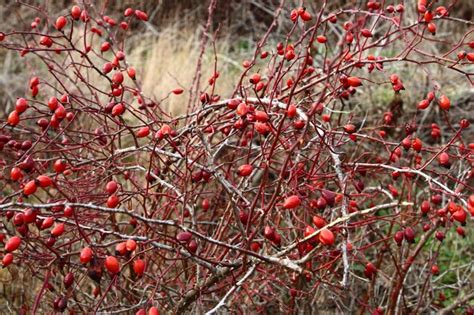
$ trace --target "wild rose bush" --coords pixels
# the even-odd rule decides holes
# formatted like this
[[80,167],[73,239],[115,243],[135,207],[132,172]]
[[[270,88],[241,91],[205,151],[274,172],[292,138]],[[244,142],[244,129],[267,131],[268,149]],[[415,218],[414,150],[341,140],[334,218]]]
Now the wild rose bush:
[[[274,10],[274,22],[255,47],[255,53],[243,62],[244,70],[231,95],[217,95],[214,90],[219,83],[218,56],[215,72],[206,78],[197,62],[193,86],[173,89],[166,98],[158,100],[143,94],[139,72],[127,61],[127,37],[134,33],[133,26],[148,21],[147,13],[130,7],[121,15],[112,17],[90,5],[75,6],[54,17],[40,7],[29,6],[38,17],[27,27],[17,23],[0,34],[1,49],[15,51],[26,60],[37,61],[24,91],[1,119],[0,143],[2,167],[1,240],[0,252],[4,268],[17,268],[39,280],[34,299],[22,306],[25,312],[67,311],[71,313],[109,312],[148,313],[284,313],[320,310],[341,313],[405,314],[468,309],[473,285],[468,283],[449,304],[443,304],[443,293],[434,280],[451,267],[437,264],[447,238],[456,239],[469,235],[474,206],[472,161],[474,146],[469,115],[454,114],[458,105],[432,77],[417,104],[405,104],[409,120],[403,118],[399,107],[386,104],[384,112],[353,105],[353,100],[363,100],[370,86],[391,90],[397,103],[401,96],[415,93],[398,70],[403,67],[420,69],[419,75],[428,76],[427,67],[435,65],[471,83],[474,56],[471,23],[451,16],[457,7],[454,3],[419,0],[416,4],[369,1],[360,7],[330,11],[326,1],[290,10],[283,3]],[[211,1],[202,41],[202,52],[215,42],[212,29],[216,0]],[[172,116],[160,108],[170,98],[181,98],[186,114]],[[275,46],[269,39],[282,19],[292,26]],[[438,28],[464,27],[462,38],[439,38]],[[427,48],[437,46],[437,55]]]

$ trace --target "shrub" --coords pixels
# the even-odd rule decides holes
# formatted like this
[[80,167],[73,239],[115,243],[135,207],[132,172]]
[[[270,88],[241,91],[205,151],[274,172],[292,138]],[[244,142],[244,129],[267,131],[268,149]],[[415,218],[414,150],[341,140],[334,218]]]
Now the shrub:
[[[451,266],[443,258],[447,246],[470,233],[467,226],[474,211],[472,166],[474,143],[469,143],[471,112],[459,110],[455,95],[464,87],[460,80],[452,85],[457,89],[445,90],[431,71],[436,66],[471,82],[474,45],[467,30],[459,39],[448,36],[450,25],[467,26],[470,22],[451,16],[456,9],[451,3],[438,7],[433,1],[419,0],[416,4],[383,5],[376,1],[334,11],[327,10],[325,0],[312,7],[289,9],[282,4],[274,10],[274,20],[255,48],[255,53],[242,63],[243,70],[232,94],[220,96],[214,92],[223,73],[218,73],[219,57],[215,56],[215,70],[206,82],[198,60],[192,87],[177,87],[161,100],[143,94],[139,73],[127,60],[127,40],[138,20],[147,24],[147,12],[128,8],[122,16],[110,17],[91,5],[73,6],[66,14],[45,17],[43,9],[31,6],[38,16],[27,29],[15,24],[0,36],[2,50],[15,51],[34,66],[25,92],[1,121],[0,145],[3,173],[2,221],[3,265],[39,279],[34,298],[21,307],[31,311],[109,312],[164,313],[239,311],[245,313],[330,311],[347,313],[356,309],[374,314],[417,313],[440,310],[445,313],[467,305],[473,294],[461,286],[455,296],[438,284],[443,274],[463,267]],[[216,0],[211,1],[201,43],[201,59],[205,49],[215,43],[212,27]],[[374,88],[393,89],[392,103],[367,106]],[[172,98],[180,98],[186,113],[177,117],[163,111],[160,107]],[[273,32],[281,19],[292,22],[286,36],[273,45]],[[429,79],[421,92],[409,73],[416,73],[416,80]],[[417,99],[422,92],[423,98],[404,104],[405,94]]]

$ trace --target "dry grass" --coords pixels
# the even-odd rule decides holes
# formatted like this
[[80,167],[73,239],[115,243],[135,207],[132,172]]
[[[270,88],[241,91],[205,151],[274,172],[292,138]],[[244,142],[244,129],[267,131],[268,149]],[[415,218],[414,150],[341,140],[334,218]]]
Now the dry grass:
[[[156,35],[151,34],[134,40],[137,45],[131,45],[133,48],[128,60],[132,65],[136,66],[138,71],[142,75],[139,79],[143,85],[144,94],[159,100],[166,97],[172,89],[179,87],[185,89],[192,85],[197,62],[200,52],[201,33],[199,29],[180,28],[176,25],[172,25],[162,30]],[[222,75],[218,79],[215,93],[225,95],[233,90],[242,69],[241,62],[239,62],[239,54],[231,53],[232,44],[228,37],[219,39],[215,46],[216,51],[209,47],[203,56],[201,72],[203,76],[201,83],[201,90],[205,90],[208,86],[207,79],[213,74],[215,67]],[[162,109],[174,116],[185,113],[188,99],[186,93],[179,96],[172,96],[162,104]],[[218,59],[217,65],[215,61],[216,54]]]

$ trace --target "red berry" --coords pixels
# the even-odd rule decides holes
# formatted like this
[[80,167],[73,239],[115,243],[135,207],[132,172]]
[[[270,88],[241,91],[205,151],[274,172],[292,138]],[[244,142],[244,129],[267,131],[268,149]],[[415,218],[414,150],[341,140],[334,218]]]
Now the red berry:
[[268,239],[269,240],[273,240],[275,236],[275,232],[273,228],[267,225],[264,230],[264,237]]
[[[36,97],[39,92],[39,90],[38,86],[34,86],[31,90],[31,93],[32,97]],[[51,44],[52,46],[52,43]]]
[[419,102],[417,107],[418,109],[423,110],[427,108],[430,104],[430,101],[426,99],[423,100]]
[[208,199],[203,199],[201,205],[202,209],[205,211],[207,211],[210,207],[210,203]]
[[316,40],[320,43],[326,43],[327,41],[327,40],[326,36],[320,35],[316,37]]
[[126,246],[127,251],[131,251],[130,252],[134,251],[137,247],[136,241],[132,239],[128,239],[130,240],[127,240],[125,244]]
[[295,9],[293,9],[290,14],[290,18],[293,22],[297,22],[296,21],[298,18],[299,14],[297,10]]
[[369,262],[370,263],[367,263],[365,268],[364,273],[365,274],[367,278],[372,278],[373,275],[377,272],[377,268],[373,264]]
[[429,91],[431,92],[428,92],[427,96],[427,100],[430,102],[433,101],[434,97],[435,99],[435,93],[433,91]]
[[27,196],[28,196],[35,193],[37,189],[37,186],[34,180],[32,180],[27,183],[27,185],[26,183],[23,189],[23,193]]
[[21,226],[24,222],[24,214],[22,213],[18,213],[14,216],[13,221],[14,225],[17,226]]
[[352,124],[348,124],[343,127],[344,131],[350,134],[354,133],[356,130],[356,126]]
[[179,242],[184,244],[188,243],[191,239],[192,238],[192,234],[191,233],[187,231],[183,231],[183,232],[178,233],[177,237],[176,237]]
[[182,94],[184,91],[184,89],[180,88],[176,88],[172,90],[172,93],[176,95]]
[[428,31],[434,35],[436,33],[436,29],[437,29],[435,24],[431,22],[429,23],[428,23],[427,27]]
[[124,16],[128,17],[134,14],[134,10],[131,8],[127,8],[124,12]]
[[136,275],[140,276],[144,273],[145,269],[146,266],[144,261],[141,259],[139,258],[135,260],[133,264],[133,269]]
[[328,19],[332,24],[333,22],[333,24],[337,22],[337,18],[338,18],[336,15],[331,13],[331,14],[328,15]]
[[51,111],[55,111],[57,109],[58,105],[58,101],[56,97],[51,97],[48,102],[48,107],[49,107]]
[[324,218],[321,217],[317,215],[316,215],[312,217],[312,220],[316,227],[320,229],[321,228],[327,225],[327,223]]
[[187,247],[188,251],[194,254],[197,250],[198,246],[197,242],[194,240],[190,240],[190,241],[187,245]]
[[54,237],[57,237],[63,234],[65,230],[65,226],[64,223],[60,223],[56,225],[55,226],[51,231],[51,235]]
[[50,228],[53,225],[54,221],[54,217],[48,217],[44,219],[42,223],[40,228],[43,230],[46,229]]
[[412,143],[412,147],[415,151],[420,152],[422,148],[422,143],[420,139],[418,138],[414,138],[416,139],[413,139]]
[[102,42],[100,50],[101,52],[105,52],[109,50],[111,47],[111,46],[110,42],[107,41],[103,43]]
[[465,231],[462,226],[458,226],[456,229],[456,231],[458,234],[459,235],[463,237],[467,236],[465,235]]
[[454,220],[455,220],[463,224],[466,222],[467,216],[466,212],[462,209],[460,209],[455,212],[454,212],[452,216]]
[[126,254],[127,253],[126,242],[121,242],[116,245],[115,250],[116,254],[122,256]]
[[86,10],[83,10],[80,15],[80,19],[84,22],[90,21],[88,20],[90,19],[88,14]]
[[362,85],[362,84],[361,80],[357,77],[348,77],[347,80],[347,84],[352,87],[357,87]]
[[442,95],[439,99],[438,101],[439,105],[442,110],[449,110],[451,105],[449,98],[444,95]]
[[306,10],[300,14],[301,19],[306,22],[306,21],[310,21],[312,18],[311,14],[307,11]]
[[26,111],[29,106],[27,100],[23,98],[18,98],[16,102],[16,104],[15,111],[19,114],[20,114]]
[[68,217],[72,217],[74,213],[74,208],[70,206],[66,206],[64,209],[63,214],[64,212],[64,216]]
[[72,121],[73,120],[75,116],[73,112],[68,112],[66,115],[66,119],[69,121]]
[[469,120],[465,119],[461,119],[459,123],[461,128],[464,129],[468,128],[470,125],[470,124]]
[[135,80],[136,76],[136,70],[135,68],[130,66],[130,67],[127,68],[127,73],[129,77],[133,80]]
[[122,96],[123,90],[120,88],[114,88],[112,91],[112,95],[116,97],[120,96],[121,94]]
[[21,243],[21,238],[17,236],[13,236],[13,237],[9,239],[5,245],[5,250],[8,252],[12,252],[19,248],[19,247]]
[[106,74],[112,71],[113,70],[113,66],[112,63],[108,62],[104,64],[102,68],[102,71]]
[[250,245],[251,250],[255,252],[258,252],[261,248],[260,244],[257,242],[252,242]]
[[293,123],[294,128],[299,130],[304,128],[305,124],[306,124],[304,120],[300,119],[296,120]]
[[78,20],[80,17],[82,12],[81,11],[80,7],[76,5],[71,8],[71,16],[74,20]]
[[301,203],[301,202],[300,198],[296,195],[292,195],[285,200],[283,204],[283,207],[287,209],[292,209],[298,207]]
[[60,31],[61,30],[64,28],[67,23],[67,19],[63,16],[59,16],[56,21],[55,25],[56,29]]
[[431,11],[426,11],[424,15],[424,18],[425,22],[429,23],[430,22],[432,21],[433,17],[433,15]]
[[404,237],[404,233],[401,231],[397,231],[394,236],[394,239],[397,244],[398,245],[400,246],[403,241]]
[[[305,228],[304,233],[304,237],[306,238],[310,236],[311,235],[317,231],[312,227],[313,226],[307,225]],[[311,237],[310,242],[317,242],[316,238],[312,238]]]
[[69,103],[70,99],[69,101],[69,97],[68,94],[63,94],[60,99],[61,102],[64,103]]
[[175,132],[169,125],[165,124],[163,124],[161,128],[160,129],[160,130],[162,134],[162,135],[166,136],[167,135],[173,135],[174,131]]
[[3,267],[6,267],[12,263],[14,258],[13,254],[9,253],[8,253],[3,257],[2,262]]
[[[41,36],[40,39],[39,43],[44,46],[48,47],[48,48],[52,46],[53,42],[51,38],[48,36]],[[32,90],[37,86],[32,86],[31,88]]]
[[245,116],[248,112],[248,107],[246,103],[241,103],[237,106],[236,111],[237,115],[241,116]]
[[351,44],[353,42],[354,36],[352,32],[350,31],[349,31],[346,33],[345,40],[348,44]]
[[257,73],[256,73],[252,75],[249,80],[251,82],[249,83],[255,84],[259,83],[261,79],[261,75]]
[[415,239],[415,232],[411,227],[407,227],[404,231],[404,236],[406,240],[410,243],[414,243]]
[[442,201],[442,196],[438,194],[434,195],[431,198],[431,202],[437,205],[440,205]]
[[136,134],[138,138],[148,137],[146,136],[148,136],[150,132],[150,128],[147,126],[145,127],[143,127],[138,130],[137,134]]
[[65,118],[67,113],[66,110],[63,105],[59,104],[54,113],[56,117],[60,120],[64,119]]
[[64,172],[67,166],[65,162],[63,160],[59,159],[58,160],[57,159],[53,165],[53,167],[56,173],[60,173]]
[[297,109],[296,105],[292,104],[291,103],[288,107],[288,109],[286,113],[287,117],[292,118],[296,117],[297,113]]
[[444,240],[445,236],[443,232],[439,231],[438,230],[435,234],[436,239],[441,242]]
[[285,58],[289,61],[290,61],[295,58],[296,55],[295,54],[294,50],[288,50],[285,54]]
[[69,274],[68,272],[64,278],[63,282],[66,288],[66,289],[70,287],[71,287],[74,282],[74,274],[71,272],[69,272]]
[[116,72],[112,77],[112,82],[116,84],[117,84],[117,85],[122,83],[124,79],[124,77],[122,73],[123,72]]
[[426,200],[424,201],[423,201],[420,208],[422,213],[426,214],[427,213],[431,210],[430,202]]
[[107,207],[111,208],[115,208],[120,202],[120,199],[115,195],[111,195],[107,200]]
[[319,239],[322,244],[327,245],[329,246],[334,244],[335,240],[335,237],[333,233],[329,229],[325,228],[324,228],[320,231],[319,235]]
[[52,185],[53,181],[52,180],[49,176],[43,175],[41,175],[36,178],[38,179],[36,179],[40,187],[44,188],[49,186]]
[[248,164],[244,164],[239,167],[238,172],[239,175],[244,177],[249,176],[252,172],[253,168],[252,165]]
[[257,110],[256,112],[255,110],[255,119],[260,122],[267,122],[269,119],[269,117],[267,113],[266,112]]
[[119,116],[124,113],[125,109],[125,105],[124,107],[123,103],[119,103],[115,105],[114,105],[112,109],[112,115],[115,116]]
[[135,11],[135,16],[139,19],[143,21],[148,21],[148,16],[145,12],[138,10]]
[[254,125],[256,131],[260,134],[265,135],[269,133],[270,132],[270,128],[268,124],[264,123],[256,122]]
[[449,156],[446,152],[442,152],[438,157],[439,164],[445,167],[449,167],[450,165]]
[[242,224],[246,225],[249,219],[249,214],[245,211],[239,211],[238,215],[240,220]]
[[20,180],[23,176],[23,175],[20,168],[16,167],[15,167],[11,169],[10,175],[10,179],[14,181],[16,181]]
[[322,189],[321,192],[322,197],[324,198],[329,206],[333,206],[335,203],[336,199],[336,195],[333,191],[325,190],[327,189]]
[[7,121],[9,125],[14,126],[18,125],[20,121],[20,117],[18,113],[19,112],[13,111],[9,114]]
[[361,32],[362,36],[369,38],[373,36],[372,32],[368,29],[362,29]]
[[107,256],[105,262],[105,266],[108,271],[113,274],[115,274],[119,272],[120,271],[120,267],[119,262],[114,256]]
[[233,110],[237,109],[238,105],[241,103],[239,99],[231,99],[227,104],[227,106],[228,108]]
[[106,187],[105,188],[108,194],[112,194],[116,192],[118,188],[118,184],[114,181],[109,181],[106,185]]

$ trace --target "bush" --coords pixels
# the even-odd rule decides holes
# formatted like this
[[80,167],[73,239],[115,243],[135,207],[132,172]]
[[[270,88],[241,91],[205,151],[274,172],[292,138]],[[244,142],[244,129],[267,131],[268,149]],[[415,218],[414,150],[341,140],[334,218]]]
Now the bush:
[[[278,312],[368,312],[375,314],[446,312],[469,307],[473,283],[456,281],[456,292],[449,291],[440,282],[466,266],[450,264],[445,255],[459,255],[473,244],[460,239],[470,235],[467,226],[474,211],[472,166],[474,143],[469,143],[471,110],[456,102],[464,86],[461,80],[471,83],[473,56],[469,30],[457,38],[439,32],[471,23],[452,16],[456,6],[436,6],[433,1],[419,0],[417,5],[385,5],[371,0],[362,6],[329,11],[325,1],[311,8],[274,7],[274,21],[256,46],[254,55],[242,63],[244,69],[233,93],[222,96],[214,93],[221,77],[217,53],[214,72],[206,81],[198,60],[192,87],[177,87],[161,100],[143,94],[139,73],[127,60],[127,40],[137,22],[147,23],[148,13],[130,8],[117,18],[106,16],[90,5],[73,6],[66,15],[45,16],[41,8],[29,7],[37,16],[28,28],[12,25],[13,30],[0,33],[2,50],[16,51],[33,70],[25,92],[1,122],[0,146],[3,172],[2,227],[3,267],[36,277],[33,298],[15,306],[24,311],[116,312],[161,313]],[[216,42],[213,16],[217,3],[211,0],[202,38],[200,55]],[[435,68],[458,76],[451,89],[446,91],[433,74]],[[180,98],[185,114],[172,116],[161,108],[171,98]],[[291,23],[286,36],[273,45],[270,39],[281,19]],[[392,98],[391,104],[368,105],[377,88]],[[404,99],[405,95],[417,100],[414,105]]]

